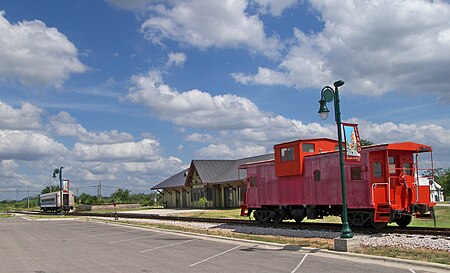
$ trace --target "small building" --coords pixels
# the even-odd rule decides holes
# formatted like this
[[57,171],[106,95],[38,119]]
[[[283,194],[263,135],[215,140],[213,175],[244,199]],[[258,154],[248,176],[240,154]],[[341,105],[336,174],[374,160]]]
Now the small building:
[[274,160],[274,153],[264,155],[234,160],[192,160],[189,168],[182,171],[165,180],[150,189],[157,190],[163,194],[164,207],[177,208],[194,208],[205,207],[199,203],[199,199],[203,197],[207,199],[206,208],[238,208],[243,202],[243,197],[246,190],[245,182],[246,174],[246,170],[239,169],[239,166],[246,163],[270,160]]

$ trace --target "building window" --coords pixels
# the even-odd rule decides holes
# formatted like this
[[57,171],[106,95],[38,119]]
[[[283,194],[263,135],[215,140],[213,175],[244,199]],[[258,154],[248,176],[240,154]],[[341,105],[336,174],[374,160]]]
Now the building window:
[[208,187],[206,190],[206,196],[207,200],[211,201],[212,199],[213,201],[213,196],[214,188],[212,187]]
[[373,174],[374,178],[382,178],[383,176],[382,167],[382,163],[380,162],[373,162]]
[[316,181],[320,181],[321,177],[320,172],[320,170],[315,170],[314,173],[314,180]]
[[404,163],[403,166],[403,172],[407,174],[408,175],[412,175],[412,172],[411,163]]
[[314,152],[315,150],[315,145],[310,143],[303,143],[302,146],[302,151],[305,152]]
[[194,185],[192,189],[191,190],[191,202],[195,202],[199,200],[200,198],[205,197],[205,190],[203,186],[204,185]]
[[285,148],[281,148],[281,162],[290,161],[294,160],[294,147],[289,147]]
[[362,180],[362,169],[359,165],[358,167],[353,167],[350,169],[351,173],[351,180]]
[[252,187],[257,185],[257,182],[256,177],[250,177],[249,181],[250,179],[250,186],[252,186]]
[[395,157],[390,157],[388,158],[389,162],[389,173],[391,174],[395,174],[396,172]]

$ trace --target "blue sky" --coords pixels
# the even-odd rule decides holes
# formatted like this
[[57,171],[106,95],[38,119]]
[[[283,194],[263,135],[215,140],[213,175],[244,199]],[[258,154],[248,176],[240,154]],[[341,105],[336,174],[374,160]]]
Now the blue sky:
[[0,8],[0,199],[14,199],[16,188],[20,191],[19,198],[26,196],[26,191],[38,191],[47,185],[57,183],[50,177],[54,168],[64,166],[64,178],[70,179],[72,188],[94,194],[99,180],[108,187],[103,191],[106,196],[117,187],[128,188],[135,192],[147,192],[150,187],[188,166],[192,159],[231,159],[270,153],[275,143],[301,138],[327,137],[337,138],[333,117],[323,122],[317,114],[321,88],[339,79],[347,82],[340,89],[343,121],[358,123],[361,137],[377,143],[413,141],[434,146],[435,167],[450,168],[450,5],[448,1],[306,1],[284,0],[174,1],[135,0],[83,1],[23,1],[1,0]]

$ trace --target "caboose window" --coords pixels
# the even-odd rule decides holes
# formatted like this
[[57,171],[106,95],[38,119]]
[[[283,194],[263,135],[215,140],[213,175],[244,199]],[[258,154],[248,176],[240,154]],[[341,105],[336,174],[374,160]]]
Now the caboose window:
[[294,147],[288,147],[286,148],[282,148],[281,151],[281,162],[290,161],[294,160]]
[[412,173],[411,163],[404,163],[403,166],[403,172],[407,174],[407,175],[411,175]]
[[320,174],[320,170],[315,170],[314,173],[314,180],[316,181],[320,181],[321,177]]
[[383,176],[382,167],[382,163],[380,162],[373,162],[373,174],[374,178],[382,178]]
[[396,172],[395,157],[390,157],[388,158],[389,162],[389,170],[390,174],[395,174]]
[[249,181],[250,179],[250,186],[256,186],[257,182],[256,177],[250,177]]
[[362,180],[361,169],[361,167],[359,166],[357,167],[353,167],[350,169],[351,173],[351,180]]
[[305,152],[314,152],[315,150],[315,145],[310,143],[303,143],[302,146],[302,151]]

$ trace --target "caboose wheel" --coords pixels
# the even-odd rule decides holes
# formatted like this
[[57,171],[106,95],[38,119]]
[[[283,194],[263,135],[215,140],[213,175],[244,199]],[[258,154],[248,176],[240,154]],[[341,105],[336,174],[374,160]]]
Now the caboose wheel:
[[362,227],[368,225],[370,221],[370,214],[366,212],[362,211],[356,211],[352,212],[349,212],[348,215],[348,221],[350,225],[351,226]]
[[388,223],[386,222],[371,222],[372,227],[374,227],[376,229],[381,229],[386,227]]
[[283,216],[280,210],[276,209],[275,209],[272,214],[272,223],[276,224],[277,225],[281,223],[283,219]]
[[271,213],[269,211],[265,210],[256,210],[253,215],[257,223],[261,224],[264,223],[270,222],[271,218]]
[[412,216],[411,215],[407,215],[403,214],[405,215],[401,215],[401,218],[395,220],[396,223],[399,227],[404,228],[410,224],[412,220]]
[[255,211],[253,214],[253,218],[254,217],[256,222],[261,224],[262,223],[261,216],[259,211]]
[[297,223],[301,223],[303,221],[304,217],[296,217],[298,218],[294,218],[295,222]]

